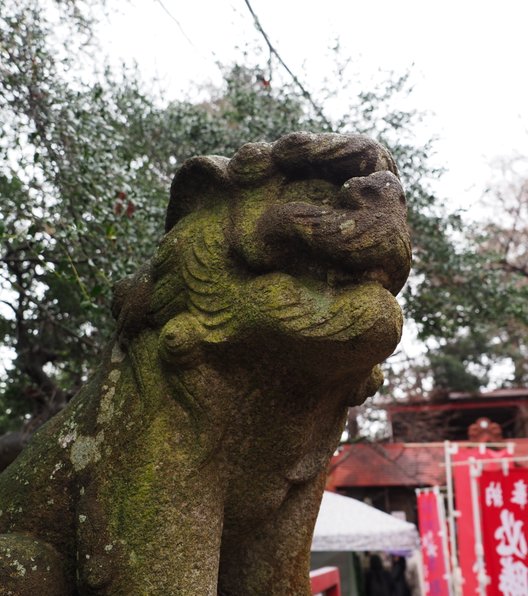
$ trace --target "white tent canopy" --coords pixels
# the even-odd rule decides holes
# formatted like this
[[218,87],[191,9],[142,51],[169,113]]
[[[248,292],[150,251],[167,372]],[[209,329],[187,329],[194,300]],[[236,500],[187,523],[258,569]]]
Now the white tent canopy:
[[325,491],[316,523],[311,551],[360,551],[371,550],[378,551],[382,550],[399,551],[412,550],[418,547],[419,542],[417,530],[414,524],[403,521],[354,499]]

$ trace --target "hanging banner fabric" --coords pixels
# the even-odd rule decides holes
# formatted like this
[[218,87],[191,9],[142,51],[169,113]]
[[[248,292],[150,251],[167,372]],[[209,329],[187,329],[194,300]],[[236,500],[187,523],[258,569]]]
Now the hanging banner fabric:
[[418,516],[422,558],[424,571],[425,596],[449,596],[449,590],[446,573],[446,565],[442,540],[444,528],[442,528],[440,523],[438,498],[442,498],[437,493],[431,491],[418,493],[417,500]]
[[482,531],[487,576],[491,579],[486,591],[487,596],[528,596],[528,469],[512,469],[506,474],[501,470],[483,471],[479,483]]
[[[477,570],[477,559],[475,545],[474,515],[471,496],[470,459],[498,459],[508,457],[507,449],[496,451],[489,449],[461,448],[452,457],[454,463],[453,470],[453,475],[455,495],[455,506],[458,513],[456,523],[457,528],[458,560],[463,580],[462,589],[463,596],[474,596],[479,593],[479,588]],[[500,467],[500,463],[495,464],[486,464],[487,469]]]

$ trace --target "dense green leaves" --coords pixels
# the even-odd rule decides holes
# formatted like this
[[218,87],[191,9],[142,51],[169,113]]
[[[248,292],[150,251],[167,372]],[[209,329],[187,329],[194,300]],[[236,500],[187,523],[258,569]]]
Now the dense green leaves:
[[[72,72],[81,55],[65,51],[67,47],[54,38],[54,30],[61,26],[72,28],[74,35],[68,38],[68,50],[76,50],[70,39],[83,41],[88,21],[79,11],[89,4],[77,3],[74,17],[32,3],[6,3],[0,26],[2,83],[0,84],[0,120],[6,123],[0,140],[2,215],[0,220],[2,266],[0,270],[7,317],[12,317],[13,327],[4,340],[15,351],[17,357],[1,389],[13,416],[20,413],[19,403],[25,402],[25,413],[46,417],[61,406],[82,383],[110,326],[108,304],[112,282],[134,270],[138,258],[161,234],[159,223],[167,185],[153,165],[144,163],[145,146],[128,146],[127,111],[147,113],[152,104],[124,79],[114,80],[109,72],[100,73],[100,82],[86,83]],[[145,212],[138,219],[134,213]]]

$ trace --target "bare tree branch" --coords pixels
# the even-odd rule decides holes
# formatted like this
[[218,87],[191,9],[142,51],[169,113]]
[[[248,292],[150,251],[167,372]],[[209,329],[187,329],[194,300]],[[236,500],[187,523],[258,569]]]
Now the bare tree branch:
[[304,98],[308,100],[318,115],[330,129],[332,129],[332,125],[328,119],[327,119],[322,110],[315,102],[310,94],[297,77],[286,64],[278,52],[272,44],[268,36],[262,26],[259,19],[248,0],[244,0],[246,5],[252,16],[256,27],[263,37],[268,47],[271,54],[272,54],[277,58],[279,62],[288,73],[301,91]]

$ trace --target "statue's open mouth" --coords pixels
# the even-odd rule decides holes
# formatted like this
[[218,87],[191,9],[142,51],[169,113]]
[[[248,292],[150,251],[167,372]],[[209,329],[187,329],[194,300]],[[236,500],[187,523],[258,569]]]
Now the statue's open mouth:
[[390,278],[388,273],[381,268],[374,268],[372,269],[355,272],[349,272],[341,270],[331,269],[327,271],[326,278],[326,282],[329,287],[337,290],[369,282],[376,282],[389,291],[394,282]]

